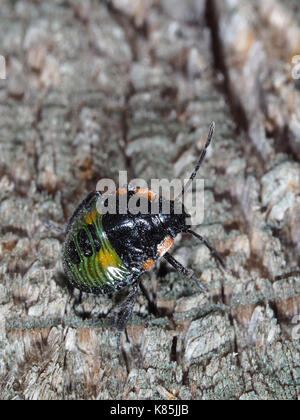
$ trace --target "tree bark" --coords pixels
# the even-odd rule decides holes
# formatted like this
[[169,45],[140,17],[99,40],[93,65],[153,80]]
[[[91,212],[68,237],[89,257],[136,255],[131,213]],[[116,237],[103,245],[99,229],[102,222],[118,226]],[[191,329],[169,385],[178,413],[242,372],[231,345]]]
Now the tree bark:
[[[29,2],[2,0],[0,17],[0,54],[6,57],[7,77],[0,84],[0,399],[298,399],[300,388],[299,336],[300,312],[300,89],[293,57],[300,54],[300,7],[297,1],[257,0],[225,1],[217,0],[55,1]],[[63,237],[47,230],[42,220],[50,220],[62,227],[83,197],[103,178],[118,180],[120,170],[126,170],[129,178],[187,178],[195,165],[211,121],[216,121],[216,135],[198,176],[205,179],[205,218],[203,224],[194,229],[212,243],[226,260],[226,272],[212,259],[207,249],[185,234],[176,240],[172,253],[185,266],[193,270],[210,291],[205,295],[165,264],[160,263],[149,277],[143,278],[143,287],[148,293],[139,295],[132,318],[121,339],[121,355],[116,354],[116,338],[109,328],[111,312],[121,295],[100,297],[83,294],[81,302],[78,292],[70,289],[61,278],[61,246]]]

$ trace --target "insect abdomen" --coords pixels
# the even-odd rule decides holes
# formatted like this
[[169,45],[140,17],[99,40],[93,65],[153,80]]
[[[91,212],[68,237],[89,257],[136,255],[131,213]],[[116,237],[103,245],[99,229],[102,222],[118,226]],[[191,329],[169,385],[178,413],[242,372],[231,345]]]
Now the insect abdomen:
[[128,276],[129,272],[111,245],[103,229],[102,222],[102,217],[93,205],[93,208],[82,212],[73,220],[64,245],[63,256],[65,270],[73,285],[85,291],[96,293],[105,293],[110,290],[113,291],[125,286],[128,282]]

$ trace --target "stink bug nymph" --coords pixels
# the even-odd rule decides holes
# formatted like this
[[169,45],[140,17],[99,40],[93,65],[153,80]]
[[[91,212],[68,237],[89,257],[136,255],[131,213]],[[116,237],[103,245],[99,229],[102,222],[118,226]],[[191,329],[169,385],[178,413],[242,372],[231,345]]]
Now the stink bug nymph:
[[[83,200],[67,223],[65,240],[63,246],[63,265],[66,276],[72,285],[82,291],[99,295],[115,292],[128,286],[132,287],[127,297],[120,306],[114,317],[113,326],[117,325],[117,352],[120,347],[120,337],[131,315],[138,294],[140,277],[153,266],[155,261],[163,257],[174,268],[185,277],[194,281],[203,292],[205,288],[195,276],[192,271],[184,267],[170,255],[169,250],[177,234],[181,232],[190,233],[200,240],[210,251],[213,256],[225,267],[223,260],[216,251],[203,237],[192,231],[186,222],[189,216],[182,203],[182,214],[174,214],[175,200],[169,200],[170,210],[168,214],[164,213],[162,204],[164,199],[148,189],[126,187],[116,191],[116,200],[119,200],[121,195],[126,194],[128,199],[136,194],[141,200],[146,200],[149,206],[153,199],[159,201],[159,210],[156,214],[146,213],[132,214],[129,208],[127,214],[113,213],[101,214],[98,210],[97,202],[103,193],[99,191],[93,191]],[[212,123],[210,127],[205,146],[202,151],[198,162],[192,174],[182,190],[181,199],[197,174],[213,136],[216,124]]]

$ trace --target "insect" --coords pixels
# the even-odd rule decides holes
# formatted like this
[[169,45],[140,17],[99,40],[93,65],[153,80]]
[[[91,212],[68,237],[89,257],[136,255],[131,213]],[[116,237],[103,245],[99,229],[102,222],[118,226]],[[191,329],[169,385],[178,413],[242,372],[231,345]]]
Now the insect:
[[[103,194],[99,191],[90,192],[77,208],[67,224],[65,240],[63,246],[63,265],[65,273],[72,285],[82,291],[98,295],[115,292],[129,286],[133,287],[114,315],[113,325],[117,330],[117,351],[120,351],[120,337],[131,315],[139,289],[139,280],[142,274],[151,269],[156,261],[162,257],[176,270],[184,276],[194,281],[202,291],[206,290],[203,284],[197,279],[192,270],[186,268],[173,258],[169,252],[175,237],[181,232],[185,232],[194,236],[209,249],[212,255],[225,267],[223,260],[217,252],[203,237],[192,231],[186,221],[189,215],[180,200],[181,210],[180,214],[175,213],[175,204],[179,202],[178,198],[169,201],[170,211],[166,214],[163,210],[163,203],[167,200],[148,189],[126,187],[118,189],[115,193],[117,207],[121,198],[128,200],[133,197],[146,203],[148,211],[153,201],[157,201],[159,211],[154,214],[150,212],[133,214],[128,210],[125,215],[119,212],[102,214],[98,211],[97,203]],[[201,165],[213,136],[216,124],[212,123],[210,127],[206,142],[196,166],[189,179],[182,189],[181,198],[194,179]]]

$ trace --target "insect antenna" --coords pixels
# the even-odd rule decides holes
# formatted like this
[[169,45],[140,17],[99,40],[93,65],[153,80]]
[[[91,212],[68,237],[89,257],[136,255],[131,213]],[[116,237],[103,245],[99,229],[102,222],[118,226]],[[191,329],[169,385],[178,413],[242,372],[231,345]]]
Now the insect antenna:
[[199,235],[195,232],[189,229],[185,231],[191,234],[200,240],[210,251],[213,257],[217,260],[218,260],[224,269],[226,268],[226,266],[223,260],[216,250],[210,245],[206,239]]
[[210,144],[214,134],[215,130],[215,122],[212,122],[209,127],[209,131],[205,145],[202,151],[198,162],[194,170],[189,179],[183,187],[181,194],[180,194],[182,199],[184,196],[185,191],[187,191],[192,182],[196,176],[197,173],[205,157],[208,148]]

